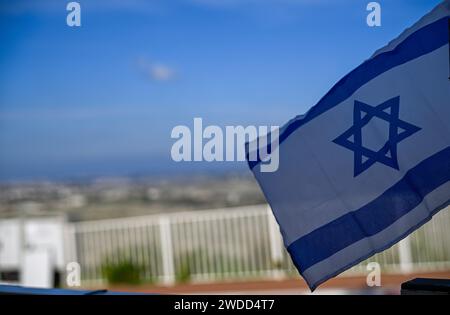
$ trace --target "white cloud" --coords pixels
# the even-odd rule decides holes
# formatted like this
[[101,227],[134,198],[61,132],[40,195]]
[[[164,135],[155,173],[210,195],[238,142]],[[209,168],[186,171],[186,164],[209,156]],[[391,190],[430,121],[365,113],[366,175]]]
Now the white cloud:
[[170,80],[174,78],[175,72],[170,68],[164,65],[160,64],[156,64],[156,65],[151,66],[150,73],[153,79],[160,81],[166,81]]
[[176,78],[176,74],[175,70],[165,64],[152,62],[145,58],[138,58],[138,67],[146,76],[152,80],[157,81],[170,81]]

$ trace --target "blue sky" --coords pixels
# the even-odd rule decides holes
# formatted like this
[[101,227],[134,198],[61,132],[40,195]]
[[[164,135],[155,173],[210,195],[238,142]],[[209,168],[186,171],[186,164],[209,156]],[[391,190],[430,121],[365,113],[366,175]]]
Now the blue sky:
[[193,117],[202,117],[205,124],[223,125],[252,124],[280,125],[314,105],[334,83],[434,7],[440,1],[428,0],[399,0],[379,1],[382,8],[382,27],[370,28],[365,24],[367,0],[187,0],[121,1],[117,0],[81,1],[82,27],[73,29],[66,25],[66,5],[69,1],[56,0],[22,1],[0,1],[0,180],[60,178],[86,176],[165,173],[201,169],[197,164],[180,165],[170,160],[171,130],[177,124],[192,126]]

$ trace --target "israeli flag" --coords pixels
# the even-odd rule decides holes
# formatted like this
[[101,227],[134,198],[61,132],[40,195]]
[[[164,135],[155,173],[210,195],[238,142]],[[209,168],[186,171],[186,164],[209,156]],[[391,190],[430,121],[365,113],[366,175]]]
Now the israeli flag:
[[267,150],[279,153],[279,169],[274,172],[261,172],[266,156],[260,156],[261,149],[247,149],[248,156],[258,153],[258,159],[248,163],[276,217],[286,246],[297,268],[312,290],[322,283],[371,256],[392,246],[429,220],[434,214],[448,205],[450,197],[450,112],[449,47],[449,30],[450,0],[447,0],[343,78],[313,107],[305,114],[294,118],[279,130],[279,146],[275,140]]

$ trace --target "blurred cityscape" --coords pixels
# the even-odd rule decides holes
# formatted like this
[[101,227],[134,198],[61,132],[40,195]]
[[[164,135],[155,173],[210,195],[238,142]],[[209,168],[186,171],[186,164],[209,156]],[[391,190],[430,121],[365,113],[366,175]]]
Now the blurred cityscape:
[[6,218],[24,215],[31,216],[65,214],[70,221],[78,221],[124,217],[181,211],[229,207],[259,204],[264,203],[265,199],[253,177],[249,175],[229,174],[224,173],[215,175],[196,175],[175,177],[147,178],[132,177],[110,178],[103,178],[81,181],[62,181],[58,182],[48,181],[30,182],[0,183],[0,217]]

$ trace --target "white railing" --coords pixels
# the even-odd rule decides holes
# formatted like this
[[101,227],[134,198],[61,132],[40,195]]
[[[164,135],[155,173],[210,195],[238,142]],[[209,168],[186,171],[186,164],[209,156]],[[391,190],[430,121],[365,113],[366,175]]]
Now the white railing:
[[[65,238],[66,244],[67,261],[77,261],[81,264],[83,282],[104,282],[104,266],[109,265],[119,265],[124,262],[141,270],[141,281],[156,282],[168,284],[185,281],[216,281],[235,278],[254,278],[281,277],[294,275],[296,272],[287,253],[283,247],[277,225],[270,211],[266,205],[215,210],[198,211],[120,219],[85,222],[70,224]],[[385,272],[406,273],[404,272],[450,269],[450,212],[445,208],[433,220],[401,242],[387,250],[369,259],[380,263]],[[366,261],[349,270],[344,275],[358,274],[366,271]]]

